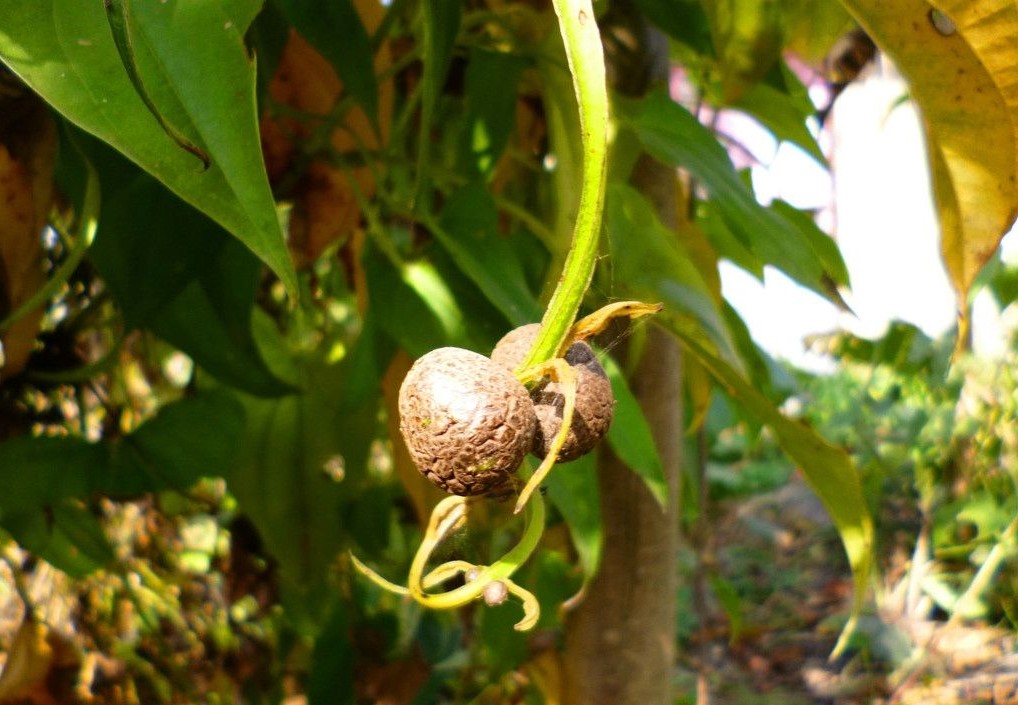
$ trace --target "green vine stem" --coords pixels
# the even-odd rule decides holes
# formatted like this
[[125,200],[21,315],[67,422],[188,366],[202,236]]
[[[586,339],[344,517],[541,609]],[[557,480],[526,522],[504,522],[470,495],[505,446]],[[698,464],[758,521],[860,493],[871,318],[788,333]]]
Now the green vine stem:
[[[608,105],[603,50],[591,0],[553,0],[577,100],[583,152],[583,171],[578,212],[570,245],[559,282],[547,306],[538,338],[515,373],[518,378],[529,381],[538,370],[546,370],[548,362],[561,357],[570,341],[571,330],[592,277],[596,261],[605,191],[608,124]],[[424,570],[433,551],[466,517],[466,498],[454,496],[447,498],[435,506],[424,538],[413,559],[406,589],[387,580],[350,554],[355,568],[377,585],[396,594],[409,596],[425,607],[444,609],[459,607],[481,596],[487,584],[500,581],[524,603],[525,616],[516,629],[529,629],[536,623],[539,612],[536,598],[508,578],[531,556],[543,533],[545,521],[545,506],[541,494],[533,491],[554,462],[557,451],[550,455],[530,480],[517,505],[516,512],[524,511],[524,527],[519,543],[511,550],[489,566],[476,566],[480,571],[463,586],[441,593],[428,593],[426,589],[455,573],[465,571],[468,565],[459,560],[441,565],[425,575]],[[559,446],[570,424],[564,420]],[[527,480],[527,473],[521,472],[522,479]]]
[[[503,582],[511,594],[521,598],[526,616],[515,626],[519,630],[527,630],[535,624],[539,616],[539,608],[533,595],[508,579],[532,554],[543,534],[546,510],[543,499],[538,492],[526,506],[522,535],[516,546],[489,566],[475,566],[462,561],[449,561],[424,574],[428,561],[437,546],[465,521],[468,500],[460,496],[451,496],[442,500],[434,509],[423,539],[415,554],[408,576],[408,588],[385,579],[351,553],[350,557],[356,570],[380,587],[394,594],[411,597],[420,604],[431,609],[452,609],[465,605],[481,596],[486,585],[498,581]],[[425,592],[428,588],[471,568],[479,569],[477,575],[463,586],[441,593]]]
[[553,0],[577,99],[583,152],[583,173],[578,210],[571,243],[559,282],[551,297],[542,320],[541,330],[531,349],[519,368],[518,373],[559,356],[565,349],[569,332],[591,280],[596,262],[605,190],[608,124],[608,103],[602,43],[590,0]]
[[411,568],[411,576],[409,581],[410,593],[423,605],[438,609],[455,607],[479,597],[488,583],[509,578],[529,557],[536,548],[542,534],[545,522],[545,509],[543,500],[528,502],[524,528],[521,538],[515,547],[489,566],[481,567],[480,573],[471,581],[460,587],[446,593],[432,594],[423,592],[423,570],[430,551],[419,551]]

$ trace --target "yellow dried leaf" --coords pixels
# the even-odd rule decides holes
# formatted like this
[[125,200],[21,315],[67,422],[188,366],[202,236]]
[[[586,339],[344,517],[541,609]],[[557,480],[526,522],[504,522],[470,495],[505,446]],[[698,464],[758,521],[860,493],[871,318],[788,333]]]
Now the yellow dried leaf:
[[[291,33],[270,86],[272,100],[304,114],[300,119],[290,116],[264,116],[261,126],[262,144],[270,179],[275,185],[284,180],[299,155],[295,141],[320,139],[315,133],[323,124],[320,119],[329,116],[343,92],[343,83],[331,64],[295,31]],[[355,187],[369,199],[375,192],[375,178],[369,166],[352,167],[345,172],[326,161],[312,161],[304,171],[300,180],[286,196],[293,199],[294,205],[289,224],[289,246],[299,268],[315,260],[331,244],[346,239],[359,222],[360,213],[354,193]],[[386,139],[394,100],[394,81],[390,78],[379,83],[379,116],[380,135],[375,132],[367,115],[360,106],[353,106],[331,132],[329,142],[338,155],[359,150],[377,150]],[[354,5],[369,33],[377,29],[384,14],[384,7],[374,0],[356,0]],[[392,63],[387,46],[375,55],[375,69],[378,74],[385,72]]]
[[959,297],[961,312],[976,274],[995,252],[1000,241],[1014,222],[1018,205],[1018,136],[1018,6],[1011,0],[842,0],[844,4],[901,69],[924,119],[936,203],[941,223],[941,249],[946,268]]
[[[46,281],[41,264],[43,256],[41,233],[47,219],[53,196],[53,166],[55,158],[57,137],[55,127],[45,108],[41,104],[32,107],[21,120],[5,127],[0,145],[0,320],[4,319],[40,289]],[[24,368],[31,353],[43,311],[39,308],[20,317],[0,334],[4,354],[0,361],[0,380],[15,375]]]
[[9,652],[0,680],[0,704],[32,697],[35,692],[44,688],[45,680],[53,661],[53,650],[47,639],[49,630],[47,626],[27,616],[18,629]]
[[523,666],[523,671],[543,697],[543,702],[547,705],[558,705],[562,702],[563,688],[563,680],[561,658],[555,650],[546,650],[539,653]]
[[683,371],[690,408],[686,412],[688,417],[687,428],[690,435],[698,432],[704,425],[709,410],[714,383],[708,372],[694,357],[691,356],[683,360]]

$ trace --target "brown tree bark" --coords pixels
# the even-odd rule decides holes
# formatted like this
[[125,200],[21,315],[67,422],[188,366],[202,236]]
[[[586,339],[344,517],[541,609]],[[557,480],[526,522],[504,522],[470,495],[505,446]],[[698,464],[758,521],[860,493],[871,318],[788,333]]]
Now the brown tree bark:
[[[588,587],[587,597],[567,619],[564,660],[565,682],[564,702],[570,705],[671,705],[676,615],[676,560],[679,538],[678,516],[683,429],[680,354],[675,339],[652,325],[636,369],[629,382],[649,423],[664,466],[670,490],[666,508],[660,506],[637,475],[630,470],[604,445],[598,465],[604,543],[601,570]],[[634,95],[645,92],[653,82],[667,79],[667,46],[636,13],[615,3],[603,26],[609,71],[619,89]],[[665,224],[674,228],[678,221],[678,188],[676,171],[644,156],[635,168],[632,183],[652,200]]]

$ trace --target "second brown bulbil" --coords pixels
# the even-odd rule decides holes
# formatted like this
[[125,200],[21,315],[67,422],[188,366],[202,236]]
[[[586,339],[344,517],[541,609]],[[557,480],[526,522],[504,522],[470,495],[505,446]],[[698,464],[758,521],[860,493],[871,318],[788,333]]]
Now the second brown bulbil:
[[[610,382],[590,345],[581,340],[571,344],[564,358],[577,375],[576,407],[566,442],[558,454],[557,461],[566,462],[580,457],[591,451],[606,435],[613,417],[615,402]],[[538,421],[532,452],[541,459],[547,455],[552,442],[561,427],[564,402],[560,384],[550,380],[544,380],[529,390]],[[535,323],[522,326],[511,331],[498,342],[491,354],[491,360],[513,371],[523,360],[536,339],[541,325]]]

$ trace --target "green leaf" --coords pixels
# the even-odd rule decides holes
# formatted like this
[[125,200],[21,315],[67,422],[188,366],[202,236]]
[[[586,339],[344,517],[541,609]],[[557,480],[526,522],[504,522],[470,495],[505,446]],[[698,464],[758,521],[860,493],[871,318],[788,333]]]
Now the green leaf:
[[627,185],[612,182],[607,189],[605,216],[605,230],[611,254],[612,276],[617,285],[634,298],[660,299],[672,310],[694,318],[721,348],[732,349],[727,331],[712,297],[709,287],[688,255],[680,246],[675,235],[660,222],[651,204],[639,192]]
[[201,160],[204,170],[209,168],[212,160],[207,153],[174,125],[165,115],[148,88],[140,62],[145,59],[142,46],[136,54],[135,41],[137,30],[130,0],[105,0],[104,6],[116,48],[128,77],[142,101],[165,133],[181,148]]
[[855,27],[855,23],[840,3],[827,0],[793,0],[785,5],[785,30],[786,48],[814,66],[821,66],[837,41]]
[[851,285],[848,270],[837,244],[831,236],[821,230],[810,213],[796,208],[781,199],[772,202],[770,209],[799,231],[822,264],[825,274],[831,283],[840,286],[847,287]]
[[465,94],[468,112],[464,151],[467,156],[462,171],[479,173],[487,180],[493,175],[495,167],[510,137],[515,122],[518,81],[528,62],[521,57],[503,52],[474,49],[470,54],[466,72]]
[[378,114],[378,88],[374,70],[371,40],[351,0],[333,0],[323,3],[316,0],[274,0],[286,19],[336,70],[343,82],[344,89],[361,105],[373,124],[377,124]]
[[[78,132],[81,141],[99,175],[102,195],[99,226],[96,241],[89,255],[112,290],[129,327],[144,327],[196,277],[217,255],[228,238],[226,232],[207,217],[182,201],[153,178],[98,141]],[[139,204],[144,204],[144,237],[139,236]]]
[[420,4],[421,20],[424,44],[424,55],[428,59],[424,65],[423,88],[423,106],[425,110],[433,109],[442,91],[460,25],[461,15],[461,4],[450,0],[435,0]]
[[720,213],[737,237],[766,263],[776,266],[801,284],[839,305],[844,305],[830,281],[837,281],[815,252],[806,234],[775,211],[761,206],[750,189],[740,178],[724,149],[711,132],[697,121],[689,112],[662,93],[653,93],[637,104],[620,104],[620,111],[641,139],[647,151],[666,163],[685,168],[709,191]]
[[991,293],[998,307],[1002,310],[1018,300],[1018,267],[1002,262],[998,257],[990,261],[981,273],[980,278]]
[[235,470],[227,475],[228,486],[243,510],[255,524],[270,553],[278,559],[283,579],[295,589],[307,588],[312,591],[324,578],[327,566],[341,545],[343,532],[338,510],[343,490],[341,484],[331,479],[324,469],[327,457],[305,446],[306,437],[314,436],[320,441],[333,418],[312,416],[306,393],[273,400],[243,399],[248,424],[241,455]]
[[728,619],[730,634],[730,642],[737,643],[745,631],[745,611],[743,602],[734,586],[722,576],[716,573],[711,573],[708,577],[711,588]]
[[243,34],[260,3],[253,0],[232,2],[233,17],[216,3],[133,3],[132,43],[136,69],[148,97],[162,118],[212,159],[209,168],[170,137],[139,95],[119,54],[104,13],[74,0],[50,0],[39,3],[12,5],[0,30],[0,59],[71,122],[112,145],[187,201],[222,225],[275,271],[293,296],[296,292],[296,276],[287,250],[262,161],[254,92],[254,66],[243,43]]
[[315,640],[312,652],[311,665],[306,688],[308,705],[344,705],[355,702],[354,673],[355,649],[351,640],[349,618],[347,614],[347,605],[343,600],[332,600],[331,613],[325,621]]
[[225,393],[203,393],[167,405],[132,433],[120,439],[91,443],[73,437],[17,437],[0,444],[0,466],[8,471],[0,473],[0,512],[24,512],[53,505],[67,498],[84,498],[94,492],[118,496],[128,496],[165,489],[185,489],[201,477],[222,474],[232,462],[243,423],[240,406]]
[[923,373],[935,378],[945,377],[949,363],[949,340],[934,341],[915,325],[901,321],[892,321],[883,336],[875,340],[862,338],[846,332],[836,333],[825,340],[827,352],[839,360],[855,361],[870,366],[886,365],[903,374],[912,375]]
[[432,127],[436,107],[444,85],[461,19],[461,3],[454,0],[434,0],[420,3],[420,24],[423,37],[423,56],[427,58],[423,63],[421,116],[420,120],[417,165],[416,201],[419,208],[427,210],[431,203],[428,175],[430,171]]
[[845,451],[830,444],[805,424],[788,419],[771,402],[724,359],[696,327],[678,317],[665,313],[657,317],[682,343],[687,351],[696,357],[727,393],[746,410],[771,427],[779,444],[798,466],[811,487],[822,501],[838,530],[852,569],[855,590],[852,616],[835,650],[841,649],[851,632],[865,603],[873,563],[874,529],[864,496],[859,475]]
[[651,431],[637,400],[633,395],[619,367],[611,357],[603,356],[601,361],[610,380],[616,403],[613,420],[608,433],[608,441],[616,455],[643,480],[648,489],[663,508],[668,500],[668,487],[663,468]]
[[759,390],[770,399],[774,399],[775,392],[772,381],[769,366],[764,352],[756,345],[745,323],[734,308],[725,300],[722,310],[727,325],[749,380]]
[[585,576],[588,580],[596,574],[600,561],[603,542],[600,513],[599,487],[594,454],[588,454],[572,462],[559,465],[545,480],[550,499],[566,521]]
[[[511,599],[499,606],[486,608],[478,612],[477,642],[485,645],[480,654],[487,669],[488,677],[493,681],[518,668],[525,662],[530,654],[528,633],[514,630],[513,625],[520,619],[518,602]],[[513,578],[519,583],[522,576],[518,574]],[[539,605],[554,604],[543,602],[538,596]],[[541,618],[545,617],[548,610],[542,609]],[[548,554],[541,552],[535,559]],[[529,584],[525,584],[527,588],[531,589]]]
[[804,115],[799,108],[798,103],[791,95],[763,82],[755,84],[731,106],[752,116],[771,132],[777,140],[790,142],[800,147],[814,158],[821,166],[828,167],[827,162],[815,138],[807,127],[806,122],[808,115]]
[[389,366],[395,351],[392,339],[383,333],[378,323],[375,309],[371,308],[367,312],[362,324],[361,331],[346,360],[347,378],[342,397],[338,403],[341,411],[350,412],[360,407],[377,396],[379,383]]
[[73,501],[65,500],[53,506],[46,512],[33,510],[3,515],[3,526],[22,547],[74,578],[83,578],[114,561],[115,554],[96,517]]
[[278,67],[290,35],[290,24],[274,4],[266,3],[251,24],[245,36],[246,43],[256,57],[257,95],[259,102],[259,114],[262,113],[272,80]]
[[91,444],[79,438],[63,437],[41,437],[19,436],[6,441],[0,445],[0,513],[30,512],[68,497],[85,497],[91,488],[89,478],[108,464],[108,450],[102,444]]
[[419,357],[430,350],[446,345],[469,347],[465,326],[464,315],[448,286],[432,265],[426,261],[408,262],[397,268],[374,247],[369,246],[364,253],[364,269],[372,299],[372,310],[378,325],[413,357]]
[[[212,220],[185,203],[156,180],[95,139],[78,132],[79,142],[99,173],[103,197],[98,235],[89,255],[112,290],[129,327],[147,327],[192,357],[197,363],[223,381],[256,394],[275,395],[291,392],[293,388],[275,377],[265,365],[251,338],[250,321],[261,270],[260,262]],[[143,237],[139,236],[139,204],[143,204],[146,218]]]
[[223,244],[214,260],[168,304],[162,308],[149,325],[153,332],[191,356],[195,361],[220,381],[260,396],[277,396],[294,392],[294,387],[278,379],[266,365],[254,341],[252,331],[252,316],[260,275],[258,263],[250,254],[233,241],[229,240]]
[[[72,548],[69,558],[75,562],[80,560],[83,564],[90,563],[94,565],[89,571],[112,563],[115,558],[113,550],[97,517],[87,509],[75,502],[65,501],[52,507],[53,531],[55,539],[65,538]],[[57,545],[51,544],[50,549],[55,551]]]
[[449,294],[457,304],[465,322],[470,322],[463,330],[465,335],[464,347],[486,354],[511,326],[507,318],[463,271],[441,244],[436,242],[427,247],[427,260],[443,283]]
[[[378,378],[369,381],[352,379],[350,356],[335,363],[316,357],[294,359],[304,392],[277,399],[263,399],[237,394],[247,418],[238,459],[226,475],[228,485],[246,515],[255,523],[270,553],[279,561],[282,579],[295,604],[308,600],[311,613],[321,604],[311,598],[324,590],[331,564],[346,539],[344,503],[362,489],[372,440],[377,436]],[[354,384],[369,384],[376,391],[356,407],[345,407],[339,403]]]
[[481,184],[474,183],[460,189],[450,196],[441,214],[438,227],[433,229],[434,235],[462,270],[515,327],[540,318],[542,309],[528,287],[522,265],[508,240],[500,235],[497,228],[497,210],[493,199],[487,189]]
[[959,540],[956,531],[959,524],[972,524],[976,529],[976,537],[985,540],[998,540],[1014,518],[1013,508],[1003,505],[1000,498],[985,490],[973,492],[957,500],[939,508],[936,512],[935,522],[938,530],[934,534],[936,547],[949,547],[959,545]]
[[110,471],[104,478],[98,471],[93,484],[95,490],[112,495],[127,495],[164,489],[187,489],[203,476],[220,476],[226,473],[236,458],[238,445],[244,425],[243,409],[234,398],[225,392],[205,392],[164,406],[154,418],[144,423],[122,440],[107,442],[114,446]]
[[714,52],[709,25],[703,4],[697,0],[636,0],[636,5],[647,18],[673,39],[688,46],[701,55],[708,56]]
[[756,277],[762,283],[764,279],[764,264],[756,253],[733,232],[719,212],[715,202],[709,201],[698,204],[697,213],[697,223],[701,228],[720,259],[725,259]]
[[707,16],[718,62],[725,102],[732,102],[754,86],[771,68],[778,59],[783,45],[783,3],[776,0],[703,0],[703,6]]
[[348,518],[349,539],[356,545],[356,555],[380,556],[385,554],[393,538],[394,510],[403,497],[396,485],[371,486],[356,495],[342,510]]

